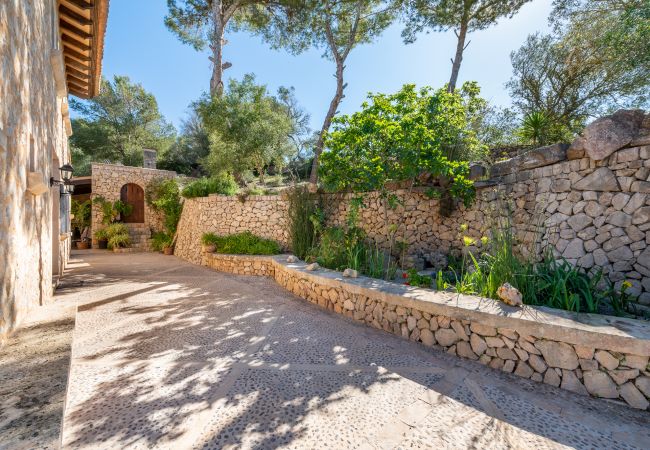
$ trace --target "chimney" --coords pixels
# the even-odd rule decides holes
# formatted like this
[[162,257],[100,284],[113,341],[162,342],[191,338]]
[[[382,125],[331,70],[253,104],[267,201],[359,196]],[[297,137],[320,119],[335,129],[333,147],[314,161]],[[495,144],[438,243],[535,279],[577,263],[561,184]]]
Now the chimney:
[[156,157],[157,153],[156,150],[150,149],[143,149],[143,167],[145,168],[156,169]]

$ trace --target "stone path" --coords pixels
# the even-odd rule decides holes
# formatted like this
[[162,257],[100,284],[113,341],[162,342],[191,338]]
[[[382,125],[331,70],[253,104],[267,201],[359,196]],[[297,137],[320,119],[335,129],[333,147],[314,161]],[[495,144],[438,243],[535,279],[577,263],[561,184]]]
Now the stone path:
[[222,274],[157,254],[114,254],[93,251],[80,253],[84,260],[66,279],[67,287],[57,296],[59,301],[78,301],[79,307],[74,335],[72,362],[62,437],[64,448],[258,448],[408,449],[419,448],[600,448],[615,449],[650,448],[650,415],[601,400],[592,399],[503,373],[432,350],[330,313],[286,293],[271,280]]
[[20,328],[0,350],[0,450],[59,448],[63,412],[71,353],[72,340],[75,320],[76,299],[67,303],[63,301],[34,309]]

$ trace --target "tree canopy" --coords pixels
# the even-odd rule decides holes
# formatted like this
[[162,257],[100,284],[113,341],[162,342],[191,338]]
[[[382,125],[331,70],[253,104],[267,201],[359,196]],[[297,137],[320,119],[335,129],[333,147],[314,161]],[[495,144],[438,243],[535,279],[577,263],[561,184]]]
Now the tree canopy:
[[228,30],[235,28],[249,17],[256,14],[257,8],[270,8],[276,6],[277,2],[270,0],[167,0],[169,13],[165,18],[165,23],[169,30],[176,34],[181,41],[199,51],[208,46],[211,51],[210,59],[213,69],[210,84],[210,91],[212,95],[221,95],[224,86],[223,79],[223,72],[233,64],[223,61],[223,47],[227,42],[225,35]]
[[357,45],[371,42],[393,22],[398,12],[398,2],[381,0],[306,0],[284,2],[281,8],[272,12],[258,10],[250,19],[247,26],[260,35],[275,48],[285,48],[296,55],[311,47],[323,50],[323,56],[336,63],[336,89],[314,148],[314,156],[310,179],[313,183],[317,183],[319,158],[324,146],[324,138],[343,98],[346,85],[344,81],[344,69],[349,54]]
[[531,0],[405,0],[404,20],[406,25],[402,33],[405,42],[412,43],[417,39],[417,34],[424,31],[446,31],[454,28],[457,38],[457,46],[455,56],[452,60],[452,70],[448,88],[451,93],[455,89],[464,51],[469,43],[465,44],[467,33],[487,28],[495,24],[501,17],[513,17],[524,4]]
[[418,91],[413,84],[405,85],[397,94],[370,94],[361,111],[335,119],[333,129],[328,135],[326,142],[329,150],[322,155],[322,182],[332,190],[350,189],[354,191],[384,190],[387,183],[407,180],[415,182],[423,172],[450,180],[450,193],[468,202],[473,196],[472,184],[467,178],[470,169],[466,161],[453,160],[450,156],[459,154],[461,147],[466,155],[482,150],[469,121],[473,109],[479,106],[478,90],[474,83],[466,83],[462,89],[463,93],[450,93],[445,89],[422,88]]
[[206,96],[194,105],[204,124],[209,137],[210,152],[203,162],[205,167],[213,175],[219,175],[223,173],[231,173],[241,182],[244,172],[255,169],[262,178],[266,168],[271,165],[277,168],[286,164],[287,158],[294,150],[290,137],[296,126],[283,102],[268,93],[266,86],[256,84],[254,75],[245,75],[241,82],[233,79],[229,81],[228,88],[221,97]]
[[175,129],[165,121],[159,111],[155,97],[144,89],[140,84],[131,82],[127,76],[116,76],[110,81],[103,78],[101,94],[89,100],[83,101],[70,99],[71,106],[81,117],[72,120],[73,133],[70,139],[73,150],[73,163],[80,162],[79,168],[88,163],[88,159],[97,162],[103,161],[128,165],[142,165],[142,148],[151,148],[162,152],[174,141]]

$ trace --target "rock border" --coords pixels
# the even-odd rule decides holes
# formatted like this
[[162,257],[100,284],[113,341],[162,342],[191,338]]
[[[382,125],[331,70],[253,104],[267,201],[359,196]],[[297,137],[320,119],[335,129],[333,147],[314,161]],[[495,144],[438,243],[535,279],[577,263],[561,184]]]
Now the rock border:
[[578,314],[542,307],[526,306],[522,308],[511,307],[494,300],[474,296],[434,291],[365,277],[345,278],[340,272],[319,268],[309,272],[305,262],[287,262],[288,255],[270,256],[202,254],[202,265],[224,272],[271,277],[285,289],[310,302],[363,323],[460,357],[471,359],[494,368],[585,395],[622,401],[634,408],[648,410],[650,403],[650,324],[639,320],[592,314]]

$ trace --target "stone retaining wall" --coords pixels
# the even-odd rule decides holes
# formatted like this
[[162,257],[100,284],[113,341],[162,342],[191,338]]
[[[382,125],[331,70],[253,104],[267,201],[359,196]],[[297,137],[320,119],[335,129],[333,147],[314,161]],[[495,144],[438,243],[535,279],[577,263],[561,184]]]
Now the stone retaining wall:
[[286,263],[286,256],[268,257],[203,254],[204,265],[215,268],[223,267],[228,272],[271,276],[279,284],[298,296],[322,307],[368,325],[457,356],[474,360],[490,367],[581,394],[623,401],[635,408],[648,410],[650,395],[650,326],[647,322],[599,315],[578,314],[538,307],[513,308],[489,299],[421,289],[364,277],[355,279],[343,278],[340,273],[324,269],[308,272],[304,263]]
[[[540,253],[542,247],[550,247],[556,255],[587,268],[601,268],[618,289],[625,280],[631,283],[629,293],[638,297],[638,303],[633,305],[634,312],[650,314],[650,183],[650,145],[622,148],[600,161],[589,159],[583,150],[565,145],[556,145],[535,150],[493,166],[491,180],[477,182],[477,199],[469,208],[459,205],[448,218],[439,214],[439,200],[428,196],[425,188],[398,189],[393,192],[401,205],[395,209],[387,208],[378,192],[364,193],[359,223],[373,242],[388,249],[389,226],[399,224],[396,239],[407,243],[408,259],[404,265],[419,268],[442,268],[440,255],[462,247],[464,235],[476,240],[470,250],[479,251],[481,244],[480,238],[488,235],[495,217],[506,215],[509,208],[520,254]],[[190,261],[198,263],[201,234],[208,231],[224,234],[248,230],[255,234],[276,240],[288,249],[290,240],[288,229],[288,201],[279,196],[250,197],[242,203],[236,197],[220,197],[187,200],[180,225],[176,254]],[[321,201],[329,225],[344,225],[350,212],[352,194],[322,194]]]
[[201,238],[204,233],[211,232],[220,235],[225,235],[249,231],[258,236],[276,241],[287,250],[290,245],[288,214],[288,202],[279,196],[250,196],[244,199],[234,196],[210,195],[209,197],[197,198],[185,200],[181,219],[178,226],[178,235],[174,254],[198,265],[201,261]]

